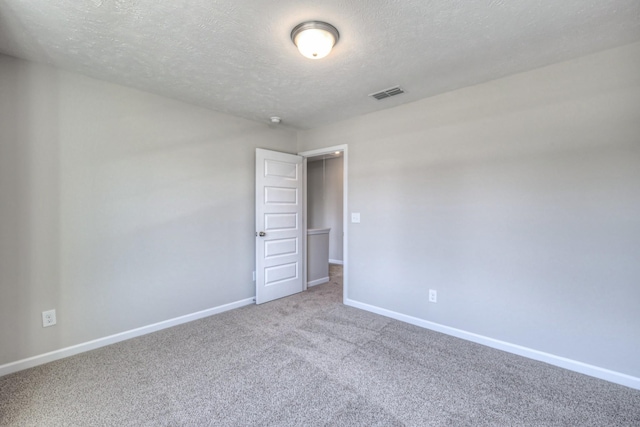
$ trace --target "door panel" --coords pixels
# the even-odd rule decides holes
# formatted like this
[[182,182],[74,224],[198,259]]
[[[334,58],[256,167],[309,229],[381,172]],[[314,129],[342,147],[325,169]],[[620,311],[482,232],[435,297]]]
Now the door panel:
[[301,250],[303,242],[302,206],[303,176],[302,172],[303,158],[300,156],[260,149],[256,149],[256,303],[259,304],[297,293],[302,291],[304,286],[303,269],[303,251]]
[[297,189],[289,188],[269,187],[265,187],[265,203],[271,205],[294,205],[298,204],[298,195]]
[[265,259],[268,259],[274,257],[286,255],[296,254],[298,250],[298,241],[294,238],[292,239],[286,239],[274,240],[265,242]]
[[267,231],[290,230],[299,228],[298,214],[291,213],[289,214],[265,214],[264,219],[264,230]]
[[271,286],[285,282],[289,280],[299,278],[298,269],[298,263],[293,263],[278,265],[271,267],[267,267],[265,270],[265,286]]

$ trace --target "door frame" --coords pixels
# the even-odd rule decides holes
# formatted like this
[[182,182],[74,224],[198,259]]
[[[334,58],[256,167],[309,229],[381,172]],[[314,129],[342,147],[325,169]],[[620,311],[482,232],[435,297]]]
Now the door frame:
[[344,144],[307,151],[297,153],[304,158],[303,165],[303,174],[304,196],[303,206],[304,226],[303,234],[305,253],[303,261],[305,273],[304,290],[307,290],[307,282],[306,278],[307,262],[306,249],[307,227],[308,223],[307,218],[307,158],[325,154],[331,154],[339,151],[343,151],[343,302],[347,301],[348,289],[348,209],[348,144]]

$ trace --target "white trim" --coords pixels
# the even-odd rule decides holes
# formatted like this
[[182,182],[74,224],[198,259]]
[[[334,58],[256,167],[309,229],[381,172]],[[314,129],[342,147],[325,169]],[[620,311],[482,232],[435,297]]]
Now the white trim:
[[348,147],[345,143],[343,154],[344,158],[343,163],[343,301],[348,299],[349,268],[348,255],[349,218],[348,195],[349,195],[348,188]]
[[381,315],[431,330],[463,339],[528,358],[546,363],[583,374],[640,390],[640,378],[559,356],[488,337],[410,316],[350,299],[345,298],[343,304]]
[[329,259],[329,263],[332,264],[342,265],[344,264],[342,260]]
[[305,157],[313,157],[318,155],[329,154],[333,153],[337,151],[345,151],[347,147],[347,144],[338,145],[334,146],[311,150],[297,153],[299,155]]
[[329,234],[331,229],[332,228],[322,228],[320,229],[307,229],[307,235],[312,235]]
[[[304,158],[324,154],[328,154],[337,151],[343,151],[343,263],[343,300],[346,301],[348,293],[348,236],[349,223],[348,218],[349,214],[348,203],[348,144],[339,145],[297,153],[300,155],[306,157]],[[305,212],[305,222],[306,220],[306,210]],[[306,208],[306,199],[305,201],[305,210]]]
[[308,239],[307,232],[308,228],[307,208],[307,200],[308,196],[307,194],[308,186],[307,163],[307,158],[303,156],[303,168],[302,175],[303,179],[302,188],[303,199],[302,214],[302,223],[303,227],[302,240],[303,257],[302,267],[303,291],[308,290],[307,280],[308,278],[308,268],[307,243]]
[[309,287],[322,284],[329,282],[330,278],[328,276],[326,277],[321,278],[311,281],[307,282],[307,286]]
[[71,356],[133,338],[192,321],[207,317],[255,303],[255,298],[252,297],[227,304],[185,315],[127,331],[79,344],[31,357],[6,364],[0,366],[0,377],[22,370],[40,365]]

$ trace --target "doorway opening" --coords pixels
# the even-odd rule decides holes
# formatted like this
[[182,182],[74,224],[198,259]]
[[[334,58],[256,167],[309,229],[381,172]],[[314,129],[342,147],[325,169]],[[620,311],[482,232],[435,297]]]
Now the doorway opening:
[[[347,195],[348,161],[347,144],[298,153],[305,158],[305,183],[304,212],[306,228],[308,232],[306,245],[309,254],[307,264],[308,280],[305,284],[305,289],[310,286],[328,281],[329,277],[323,277],[327,270],[321,268],[317,273],[314,264],[314,245],[319,245],[320,251],[324,251],[323,245],[328,245],[328,260],[332,275],[337,271],[342,270],[343,286],[343,301],[347,299],[348,283],[348,248]],[[322,241],[328,237],[328,244]]]

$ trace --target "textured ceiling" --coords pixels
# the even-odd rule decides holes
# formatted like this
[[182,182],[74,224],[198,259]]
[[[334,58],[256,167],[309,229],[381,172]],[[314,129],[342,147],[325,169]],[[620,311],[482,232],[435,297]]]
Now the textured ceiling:
[[[305,129],[404,103],[623,44],[640,40],[640,0],[315,0],[171,0],[1,0],[0,5],[0,53],[49,64],[86,75],[149,91],[245,118],[266,122],[271,115],[283,117],[282,126]],[[288,36],[296,24],[311,19],[328,21],[338,28],[342,37],[333,52],[324,60],[309,60],[299,54]],[[407,93],[377,102],[366,95],[396,85],[402,86]]]

